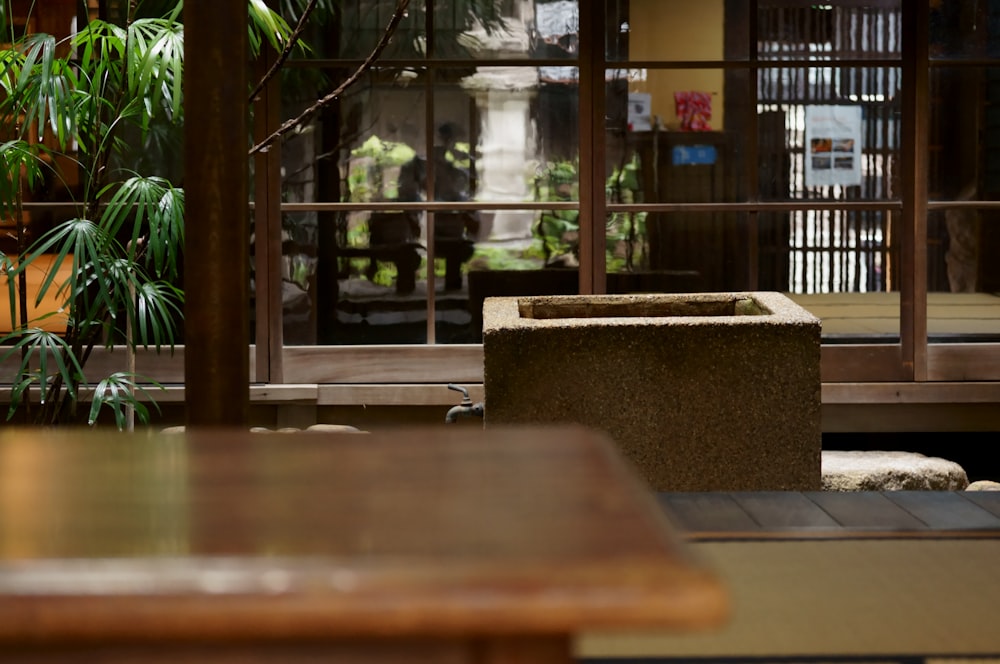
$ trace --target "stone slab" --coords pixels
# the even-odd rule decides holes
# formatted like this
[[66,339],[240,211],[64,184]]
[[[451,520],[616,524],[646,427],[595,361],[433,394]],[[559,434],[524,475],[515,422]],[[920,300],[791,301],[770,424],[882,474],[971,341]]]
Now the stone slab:
[[820,321],[780,293],[732,293],[488,298],[484,304],[484,381],[486,426],[575,422],[607,432],[656,491],[764,490],[818,490],[820,486]]
[[832,491],[942,490],[946,491],[963,490],[970,486],[966,472],[958,463],[937,457],[929,457],[922,454],[903,451],[843,451],[827,450],[822,453],[822,472],[823,490]]

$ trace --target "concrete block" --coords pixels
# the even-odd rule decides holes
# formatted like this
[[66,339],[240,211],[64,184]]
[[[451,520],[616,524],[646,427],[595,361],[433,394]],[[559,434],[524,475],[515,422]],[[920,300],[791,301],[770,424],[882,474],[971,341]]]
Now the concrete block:
[[607,432],[655,490],[662,491],[756,490],[818,490],[821,485],[820,373],[820,321],[782,294],[765,292],[615,295],[488,298],[484,304],[484,382],[486,426],[574,422]]

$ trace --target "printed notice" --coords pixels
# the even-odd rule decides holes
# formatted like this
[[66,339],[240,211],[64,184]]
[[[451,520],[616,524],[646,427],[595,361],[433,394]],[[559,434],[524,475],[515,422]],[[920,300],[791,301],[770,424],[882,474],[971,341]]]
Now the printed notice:
[[806,186],[859,186],[862,180],[861,161],[861,131],[862,111],[860,106],[810,106],[805,108],[805,137],[806,145],[805,182]]

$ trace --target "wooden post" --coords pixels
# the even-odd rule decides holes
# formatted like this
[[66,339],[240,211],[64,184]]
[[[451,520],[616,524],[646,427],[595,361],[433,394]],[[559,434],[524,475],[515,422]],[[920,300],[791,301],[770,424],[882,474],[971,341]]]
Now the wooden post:
[[184,8],[185,38],[185,189],[186,195],[185,286],[185,374],[187,426],[247,426],[249,415],[249,305],[248,122],[247,28],[248,12],[246,0],[214,0],[210,2],[186,2]]

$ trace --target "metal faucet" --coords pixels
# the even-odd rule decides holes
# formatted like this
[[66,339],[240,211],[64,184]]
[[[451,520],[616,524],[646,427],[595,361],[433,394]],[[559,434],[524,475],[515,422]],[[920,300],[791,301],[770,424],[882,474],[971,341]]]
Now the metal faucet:
[[485,405],[481,402],[473,403],[466,388],[455,384],[450,383],[446,386],[451,390],[460,392],[464,395],[460,404],[449,409],[446,415],[445,423],[455,423],[460,415],[484,417]]

